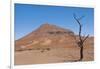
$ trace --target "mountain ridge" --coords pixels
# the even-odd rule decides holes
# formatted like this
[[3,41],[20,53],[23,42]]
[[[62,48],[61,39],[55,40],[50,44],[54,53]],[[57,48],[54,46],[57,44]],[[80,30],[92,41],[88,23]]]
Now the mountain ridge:
[[21,50],[30,49],[42,47],[52,47],[50,46],[55,47],[67,47],[65,46],[69,47],[67,46],[72,47],[77,47],[75,42],[75,38],[76,36],[73,31],[69,30],[70,29],[65,29],[55,25],[51,25],[51,24],[46,23],[41,25],[40,24],[39,28],[38,28],[27,35],[20,39],[15,41],[15,49],[17,50]]

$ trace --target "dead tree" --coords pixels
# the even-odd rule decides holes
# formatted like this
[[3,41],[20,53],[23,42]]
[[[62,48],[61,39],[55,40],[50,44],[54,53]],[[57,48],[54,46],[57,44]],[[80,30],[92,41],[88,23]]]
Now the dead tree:
[[84,16],[77,18],[77,17],[74,13],[73,16],[79,26],[78,41],[76,41],[77,44],[80,49],[80,57],[79,61],[82,61],[83,57],[83,49],[84,43],[89,36],[89,35],[82,37],[82,25],[80,21],[83,17],[84,19]]

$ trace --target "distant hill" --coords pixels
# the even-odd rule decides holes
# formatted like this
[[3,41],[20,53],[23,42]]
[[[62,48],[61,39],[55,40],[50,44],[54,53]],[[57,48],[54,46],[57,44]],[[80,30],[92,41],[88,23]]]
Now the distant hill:
[[[32,32],[20,39],[15,41],[15,49],[16,51],[23,50],[34,49],[45,48],[49,48],[53,47],[51,48],[66,47],[64,48],[69,47],[77,48],[77,46],[75,42],[75,38],[76,36],[73,31],[70,31],[72,30],[62,28],[55,25],[51,25],[51,24],[46,23],[42,25],[39,27],[39,28]],[[90,39],[94,40],[93,39],[92,37],[90,38],[88,39]],[[92,42],[93,44],[93,41]]]

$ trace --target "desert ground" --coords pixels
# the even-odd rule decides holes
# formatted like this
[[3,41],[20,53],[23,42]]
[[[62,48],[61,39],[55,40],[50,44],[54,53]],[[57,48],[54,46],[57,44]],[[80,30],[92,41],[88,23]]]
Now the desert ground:
[[[44,24],[34,31],[30,33],[24,37],[20,39],[15,41],[15,56],[14,54],[15,60],[15,65],[20,65],[33,64],[37,64],[54,63],[71,62],[73,62],[79,60],[80,56],[80,49],[76,43],[77,40],[78,42],[78,36],[73,33],[75,32],[72,32],[72,31],[68,29],[64,29],[60,27],[53,25],[48,24]],[[83,56],[83,60],[81,61],[93,61],[94,59],[94,39],[93,35],[92,37],[88,36],[90,37],[85,41],[84,45]],[[76,37],[76,41],[75,39]]]
[[[38,64],[53,63],[68,62],[72,62],[79,59],[80,55],[79,50],[81,49],[77,48],[72,48],[68,47],[70,48],[66,47],[68,48],[50,48],[50,51],[48,48],[47,50],[37,49],[32,50],[20,51],[15,52],[15,65],[19,65],[32,64]],[[84,56],[83,61],[93,61],[94,59],[94,48],[91,46],[92,47],[84,48]]]

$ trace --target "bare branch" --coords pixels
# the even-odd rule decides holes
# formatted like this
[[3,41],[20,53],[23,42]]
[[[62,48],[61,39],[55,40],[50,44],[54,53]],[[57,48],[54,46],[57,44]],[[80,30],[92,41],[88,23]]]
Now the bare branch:
[[77,19],[80,20],[84,18],[86,16],[81,16],[81,17]]
[[75,12],[73,15],[75,19],[80,20],[84,18],[85,16],[85,15],[78,18],[77,19]]
[[83,44],[85,41],[89,36],[89,33],[83,40]]
[[77,17],[76,18],[76,14],[73,14],[74,19],[76,20],[80,27],[81,26],[82,26]]
[[79,26],[79,39],[81,43],[82,41],[81,33],[82,29],[82,25],[78,19],[77,20],[76,14],[73,14],[74,19],[76,20]]

